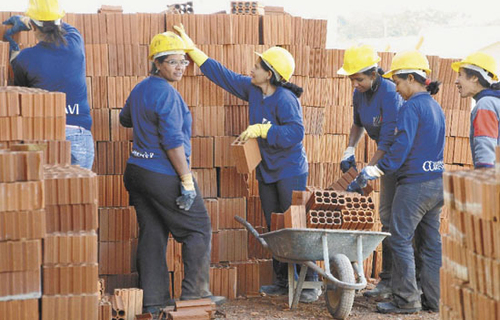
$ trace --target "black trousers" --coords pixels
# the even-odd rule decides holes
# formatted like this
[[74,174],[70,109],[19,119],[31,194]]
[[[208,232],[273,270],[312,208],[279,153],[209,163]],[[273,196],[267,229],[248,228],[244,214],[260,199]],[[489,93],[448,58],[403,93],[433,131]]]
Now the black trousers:
[[[308,173],[280,180],[274,183],[267,184],[259,180],[259,192],[263,211],[268,229],[270,232],[271,224],[271,216],[274,211],[276,213],[281,212],[283,213],[291,206],[293,190],[302,191],[306,189]],[[273,258],[273,268],[276,275],[276,279],[275,284],[284,287],[288,287],[288,264],[286,263],[280,262]],[[311,269],[308,269],[306,276],[306,281],[318,281],[318,274]]]
[[211,241],[211,223],[196,181],[195,186],[197,195],[193,204],[189,211],[179,209],[175,201],[180,194],[180,177],[156,173],[135,165],[127,164],[124,176],[125,185],[130,195],[130,199],[136,210],[140,230],[137,257],[140,287],[144,290],[143,307],[156,306],[164,307],[170,298],[169,289],[169,275],[166,260],[166,252],[169,233],[182,245],[182,255],[184,266],[184,278],[182,282],[182,291],[181,300],[195,299],[210,296],[209,285],[209,276]]

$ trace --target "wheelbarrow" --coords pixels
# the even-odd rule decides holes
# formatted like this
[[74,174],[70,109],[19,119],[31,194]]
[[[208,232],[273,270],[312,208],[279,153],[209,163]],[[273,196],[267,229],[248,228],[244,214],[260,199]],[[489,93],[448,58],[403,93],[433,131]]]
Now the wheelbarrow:
[[[390,236],[391,233],[366,231],[330,229],[283,229],[271,232],[260,234],[246,221],[237,215],[235,219],[243,225],[251,234],[257,238],[264,248],[270,250],[276,260],[288,263],[289,299],[289,306],[291,310],[297,306],[302,289],[307,288],[323,288],[325,292],[325,298],[328,311],[336,319],[344,319],[348,317],[354,301],[355,290],[365,289],[367,283],[363,270],[363,260],[369,256],[386,236]],[[323,277],[323,282],[304,281],[308,268],[312,269]],[[300,273],[296,282],[293,263],[301,265]],[[315,264],[314,261],[324,261],[324,269]]]

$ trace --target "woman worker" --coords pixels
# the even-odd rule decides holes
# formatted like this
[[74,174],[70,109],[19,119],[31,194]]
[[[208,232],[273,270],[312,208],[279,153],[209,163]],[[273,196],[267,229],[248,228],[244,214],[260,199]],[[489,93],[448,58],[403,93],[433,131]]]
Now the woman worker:
[[35,32],[38,43],[33,47],[20,50],[16,43],[10,38],[11,56],[11,63],[14,75],[14,84],[18,86],[36,87],[50,91],[64,92],[66,96],[66,139],[71,141],[71,163],[88,169],[92,168],[94,156],[94,147],[92,135],[90,131],[92,123],[89,104],[87,98],[86,73],[84,43],[82,37],[77,29],[61,21],[64,13],[60,8],[57,0],[30,0],[29,7],[26,13],[27,17],[14,16],[3,23],[13,25],[10,34],[23,30],[28,30],[32,28]]
[[[174,28],[184,40],[187,46],[193,50],[188,52],[192,60],[199,66],[201,71],[212,81],[232,94],[244,100],[249,102],[249,119],[250,125],[241,135],[242,139],[257,138],[262,158],[261,162],[256,169],[256,175],[259,182],[259,193],[268,229],[271,224],[271,212],[285,212],[291,204],[293,190],[305,190],[308,176],[308,165],[302,141],[304,137],[304,130],[301,105],[298,99],[302,92],[302,88],[288,82],[293,73],[295,65],[294,59],[288,51],[279,47],[272,47],[260,55],[251,72],[251,77],[241,75],[229,70],[216,61],[208,58],[206,54],[199,50],[185,32],[182,25]],[[287,294],[287,264],[274,261],[274,268],[277,280],[274,285],[261,287],[261,292],[271,295]],[[307,289],[302,292],[300,302],[311,302],[317,300],[320,293],[319,289]],[[305,280],[317,281],[317,275],[309,269]]]
[[[394,133],[398,111],[403,102],[400,95],[396,91],[394,83],[382,77],[379,73],[384,73],[378,67],[378,63],[381,59],[370,45],[353,46],[345,51],[343,67],[337,73],[349,77],[355,90],[353,96],[353,115],[354,121],[350,131],[348,147],[345,151],[340,166],[344,173],[352,167],[356,168],[355,151],[356,146],[366,130],[370,138],[377,142],[377,150],[368,165],[375,165],[384,155],[388,151],[394,140]],[[388,174],[381,178],[379,213],[382,224],[382,231],[389,232],[390,226],[392,204],[396,187],[396,175]],[[388,298],[391,294],[390,284],[391,280],[391,268],[392,264],[391,253],[388,243],[388,239],[384,239],[382,246],[383,263],[380,275],[381,280],[373,290],[364,292],[365,297]],[[354,191],[362,191],[356,187]]]
[[495,163],[495,147],[500,144],[499,136],[500,114],[500,84],[498,81],[498,74],[497,63],[493,57],[486,53],[478,51],[470,55],[463,60],[452,64],[452,69],[459,73],[455,83],[462,98],[473,97],[477,103],[471,113],[470,120],[471,125],[470,132],[470,143],[472,154],[473,163],[475,168],[493,167]]
[[[418,51],[409,51],[396,54],[392,61],[391,70],[383,76],[394,80],[396,89],[406,101],[401,107],[398,115],[395,141],[382,158],[376,164],[365,167],[356,179],[360,186],[365,186],[366,182],[395,172],[397,177],[397,185],[392,207],[389,244],[392,251],[392,301],[377,304],[377,309],[383,313],[413,313],[423,309],[438,311],[440,290],[439,285],[439,271],[441,264],[441,237],[439,231],[441,209],[443,205],[443,193],[442,174],[444,169],[443,158],[445,135],[445,123],[444,114],[441,107],[431,96],[439,91],[439,82],[430,82],[429,76],[431,72],[427,58]],[[416,280],[414,250],[412,244],[413,237],[418,237],[417,252],[420,258],[420,281],[423,294],[422,298]]]
[[186,48],[182,39],[172,31],[156,35],[151,41],[149,58],[153,61],[151,75],[140,83],[132,90],[120,115],[120,123],[126,127],[133,127],[133,148],[124,173],[124,182],[137,213],[140,230],[137,257],[140,286],[144,291],[143,303],[145,312],[158,313],[162,307],[173,304],[169,292],[169,275],[166,263],[166,252],[169,233],[182,245],[182,255],[184,266],[181,300],[189,300],[210,297],[216,302],[221,303],[224,297],[213,297],[209,290],[209,275],[211,243],[211,226],[209,217],[196,182],[189,169],[190,144],[192,120],[191,113],[177,90],[171,84],[181,80],[186,67],[190,63],[185,57]]

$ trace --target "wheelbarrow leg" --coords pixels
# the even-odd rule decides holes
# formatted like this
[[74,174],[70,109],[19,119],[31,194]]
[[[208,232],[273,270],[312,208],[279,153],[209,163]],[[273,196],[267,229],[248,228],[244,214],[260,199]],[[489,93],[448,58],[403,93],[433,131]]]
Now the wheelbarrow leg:
[[305,279],[307,273],[308,267],[303,264],[302,263],[301,268],[301,269],[296,287],[294,290],[293,300],[290,307],[290,301],[289,303],[290,309],[294,309],[297,305],[299,301],[300,295],[302,291],[303,286]]

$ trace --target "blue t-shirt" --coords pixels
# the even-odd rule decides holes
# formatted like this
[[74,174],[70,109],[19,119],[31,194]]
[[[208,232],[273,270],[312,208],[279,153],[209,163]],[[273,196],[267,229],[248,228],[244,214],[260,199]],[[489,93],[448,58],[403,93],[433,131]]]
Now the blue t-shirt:
[[396,127],[396,123],[398,111],[403,103],[401,96],[396,92],[394,83],[388,80],[378,76],[376,81],[379,83],[378,87],[374,92],[364,93],[355,90],[353,96],[353,112],[354,124],[360,127],[364,127],[370,138],[376,141],[379,150],[387,152],[394,140],[394,132]]
[[188,164],[191,151],[190,139],[191,135],[192,117],[188,107],[177,90],[170,85],[167,80],[155,76],[151,76],[138,83],[128,97],[125,105],[120,114],[120,123],[126,127],[133,127],[133,149],[128,162],[152,171],[169,175],[178,175],[167,156],[166,150],[172,149],[183,146]]
[[84,44],[82,37],[77,29],[63,22],[62,28],[65,32],[64,37],[68,45],[55,46],[55,44],[40,42],[33,47],[22,50],[18,55],[11,63],[14,74],[14,84],[18,86],[34,87],[52,91],[62,92],[66,94],[66,124],[71,125],[80,126],[90,131],[92,123],[87,95],[85,55]]
[[444,170],[443,156],[445,139],[445,118],[442,109],[438,103],[432,98],[428,92],[420,92],[415,94],[403,104],[398,115],[397,126],[397,132],[395,140],[389,150],[378,163],[378,167],[386,173],[396,172],[398,183],[404,184],[428,181],[441,177]]
[[261,89],[251,83],[251,78],[234,72],[226,68],[213,59],[209,59],[199,67],[206,77],[230,93],[241,99],[249,102],[249,124],[271,123],[272,125],[267,135],[267,139],[258,138],[258,142],[262,159],[256,171],[258,180],[267,183],[272,183],[287,178],[303,174],[308,172],[308,164],[304,147],[302,143],[305,133],[300,102],[293,92],[283,87],[278,87],[272,96],[264,97]]

